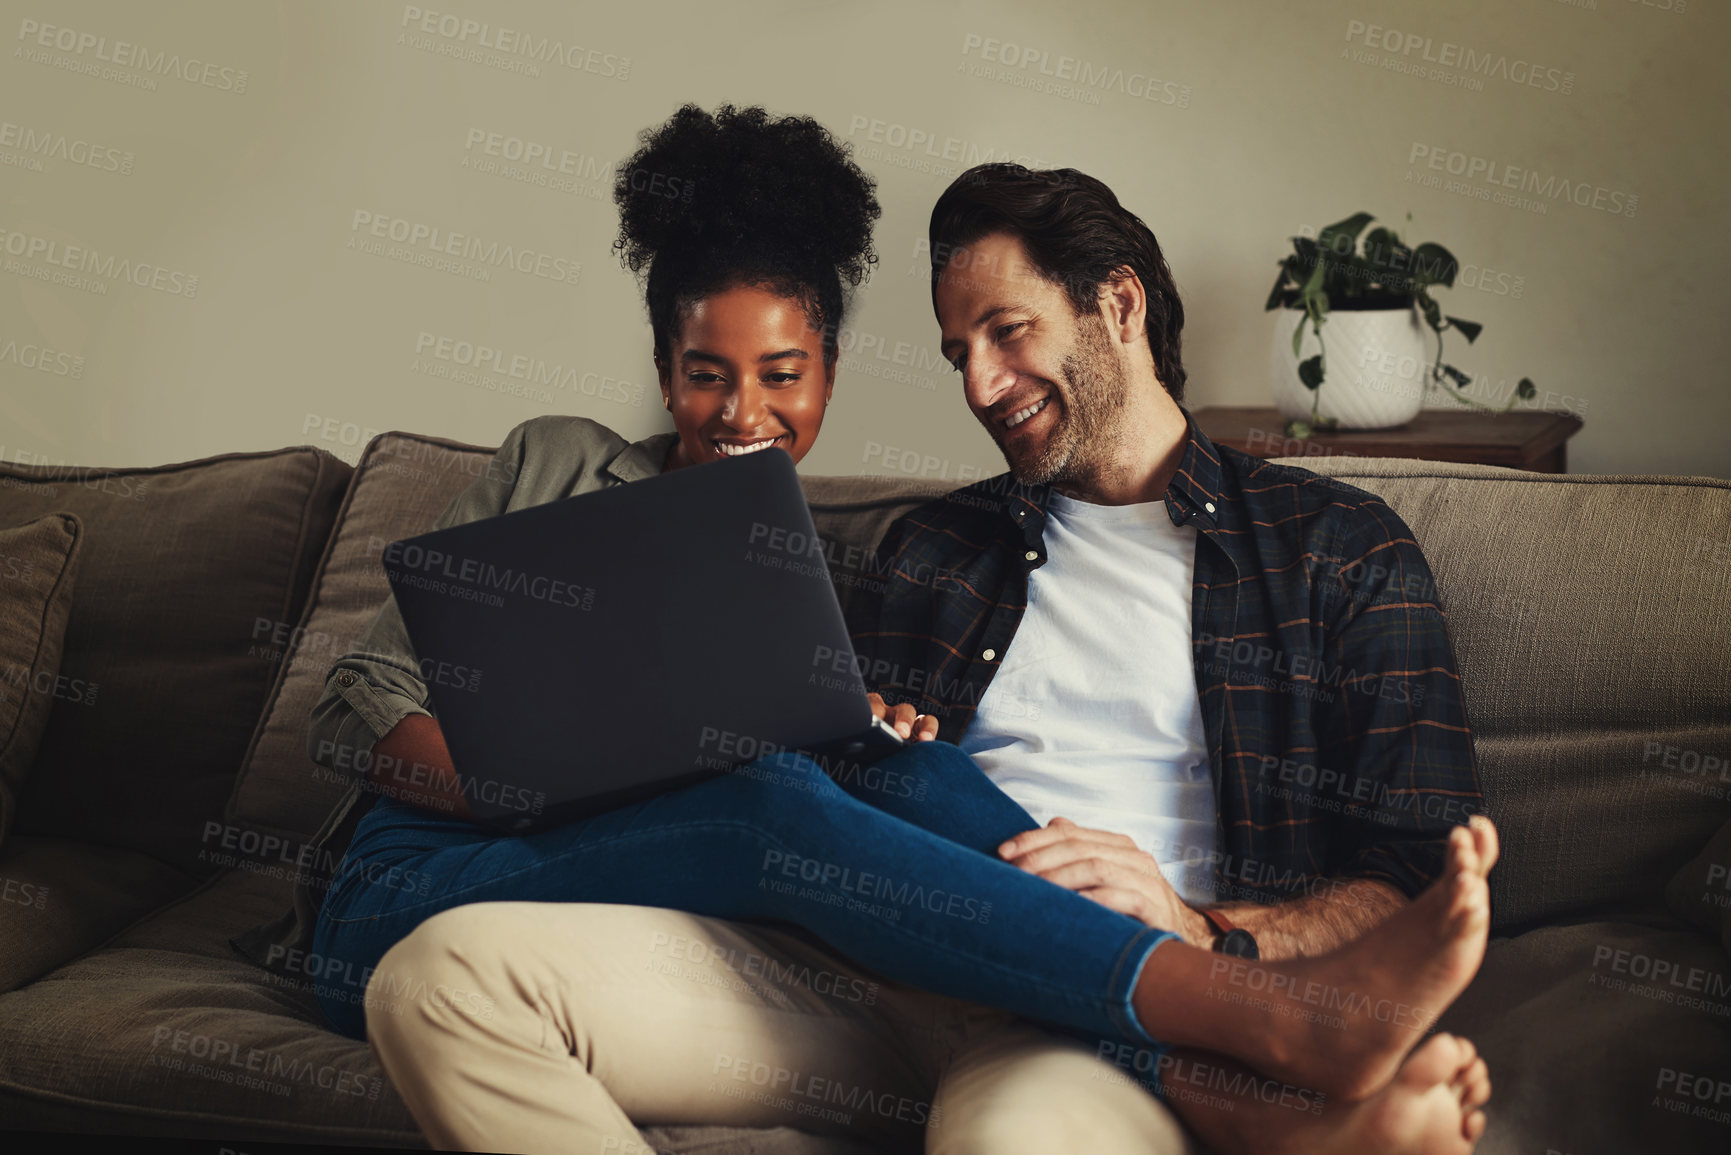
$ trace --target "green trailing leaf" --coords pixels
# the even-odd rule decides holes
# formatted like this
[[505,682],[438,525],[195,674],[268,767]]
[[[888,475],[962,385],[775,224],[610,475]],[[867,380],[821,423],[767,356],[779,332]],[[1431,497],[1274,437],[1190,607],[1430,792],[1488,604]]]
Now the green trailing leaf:
[[1330,256],[1346,256],[1356,249],[1359,234],[1369,222],[1374,219],[1373,214],[1361,211],[1343,220],[1323,228],[1316,239],[1317,246]]
[[1405,245],[1390,230],[1378,230],[1373,234],[1374,240],[1367,240],[1365,251],[1366,259],[1382,272],[1385,283],[1400,286],[1401,291],[1410,291],[1413,287],[1411,273],[1414,252]]
[[1379,226],[1365,235],[1364,248],[1367,255],[1374,251],[1390,248],[1400,243],[1398,235],[1392,230],[1384,226]]
[[1448,250],[1439,245],[1427,242],[1414,248],[1409,273],[1412,279],[1421,284],[1437,284],[1452,288],[1458,267],[1456,260]]
[[1516,392],[1516,396],[1521,399],[1530,399],[1536,396],[1537,392],[1535,384],[1528,378],[1523,377],[1518,383]]
[[1314,390],[1320,387],[1323,381],[1324,374],[1321,354],[1306,359],[1298,364],[1298,373],[1302,384],[1308,389]]
[[1307,311],[1300,319],[1294,331],[1292,340],[1293,354],[1295,358],[1299,357],[1302,343],[1303,332],[1306,322],[1310,319]]
[[1303,420],[1294,419],[1286,424],[1284,431],[1286,435],[1291,438],[1301,439],[1308,438],[1312,431],[1311,426]]
[[1306,297],[1310,297],[1321,288],[1323,281],[1328,269],[1328,261],[1319,258],[1301,289],[1301,294]]
[[1458,330],[1469,343],[1473,342],[1482,330],[1482,324],[1448,315],[1447,320],[1452,328]]
[[1457,386],[1464,387],[1470,383],[1471,377],[1451,365],[1443,365],[1442,370]]
[[1440,333],[1442,326],[1442,317],[1440,306],[1427,295],[1421,293],[1419,300],[1423,315],[1426,321],[1432,329]]

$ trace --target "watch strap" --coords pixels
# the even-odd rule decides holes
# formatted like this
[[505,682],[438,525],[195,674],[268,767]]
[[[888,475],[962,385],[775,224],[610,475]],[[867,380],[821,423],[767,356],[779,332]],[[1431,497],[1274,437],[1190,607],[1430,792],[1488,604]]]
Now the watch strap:
[[1239,928],[1222,914],[1218,911],[1206,908],[1195,908],[1200,915],[1208,922],[1215,932],[1217,938],[1222,937]]

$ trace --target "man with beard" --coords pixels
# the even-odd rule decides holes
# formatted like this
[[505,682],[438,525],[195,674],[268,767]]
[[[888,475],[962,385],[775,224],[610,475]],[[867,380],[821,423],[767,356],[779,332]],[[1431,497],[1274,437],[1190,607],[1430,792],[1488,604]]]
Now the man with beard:
[[933,208],[930,231],[933,299],[943,354],[961,375],[966,403],[1003,452],[1011,471],[931,501],[893,524],[878,547],[878,588],[857,600],[851,618],[858,660],[906,733],[955,741],[1046,828],[1015,838],[1000,853],[1023,867],[1196,943],[1280,958],[1324,953],[1384,920],[1437,875],[1449,830],[1483,809],[1474,754],[1451,648],[1428,567],[1406,524],[1375,495],[1296,467],[1277,466],[1209,441],[1183,406],[1182,304],[1155,235],[1100,182],[1079,172],[990,163],[960,175]]
[[[1451,646],[1428,566],[1408,527],[1379,497],[1352,486],[1212,444],[1183,406],[1182,302],[1155,236],[1103,183],[1080,172],[989,163],[961,174],[933,207],[929,233],[932,297],[944,356],[960,374],[966,403],[1003,452],[1010,472],[928,502],[891,525],[878,549],[879,590],[857,600],[850,616],[858,658],[903,734],[954,741],[1043,827],[1006,840],[997,853],[1015,865],[1205,948],[1265,960],[1321,955],[1359,938],[1415,899],[1441,870],[1450,830],[1484,811],[1472,743]],[[1188,1110],[1185,1120],[1222,1148],[1231,1138]],[[1456,1143],[1478,1138],[1471,1113]]]

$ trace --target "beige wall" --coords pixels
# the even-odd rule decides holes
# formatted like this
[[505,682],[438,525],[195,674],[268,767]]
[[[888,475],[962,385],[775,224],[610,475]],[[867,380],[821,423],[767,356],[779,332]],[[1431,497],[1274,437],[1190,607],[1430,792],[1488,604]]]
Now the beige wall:
[[[1162,239],[1187,302],[1191,405],[1266,403],[1271,320],[1261,306],[1288,236],[1365,208],[1452,248],[1484,281],[1446,296],[1448,308],[1487,327],[1456,363],[1499,384],[1527,375],[1587,421],[1571,452],[1577,471],[1731,475],[1730,327],[1723,318],[1731,16],[1707,0],[1466,0],[1445,6],[1369,0],[1037,3],[570,3],[565,0],[143,4],[4,0],[0,119],[0,458],[88,464],[145,464],[312,442],[351,459],[370,432],[397,427],[494,445],[512,424],[544,412],[584,413],[634,437],[663,427],[637,289],[609,252],[615,223],[606,171],[678,103],[736,101],[814,115],[855,144],[883,199],[879,268],[857,302],[832,417],[804,469],[820,473],[920,471],[962,479],[1002,468],[937,353],[919,246],[931,203],[951,176],[977,158],[1077,166],[1106,180]],[[371,251],[364,213],[513,247],[531,271],[475,263],[443,271]],[[1537,195],[1542,212],[1422,183],[1429,155],[1460,167],[1474,158],[1593,191],[1583,206]],[[546,148],[569,174],[531,183],[481,169],[487,133]],[[494,371],[464,382],[434,352],[462,341],[545,365],[549,385]],[[464,19],[564,42],[570,64],[479,48]],[[1476,91],[1415,70],[1466,49],[1491,62]],[[420,31],[415,9],[446,16],[455,36]]]

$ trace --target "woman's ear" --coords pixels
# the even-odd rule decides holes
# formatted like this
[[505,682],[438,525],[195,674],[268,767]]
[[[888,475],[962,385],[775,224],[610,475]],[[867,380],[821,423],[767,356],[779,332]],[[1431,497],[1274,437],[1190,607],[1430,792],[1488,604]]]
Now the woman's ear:
[[659,350],[652,354],[660,389],[663,396],[664,408],[670,410],[671,379],[670,371]]

